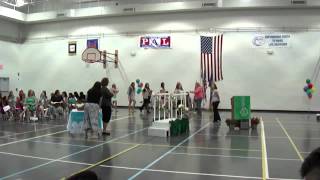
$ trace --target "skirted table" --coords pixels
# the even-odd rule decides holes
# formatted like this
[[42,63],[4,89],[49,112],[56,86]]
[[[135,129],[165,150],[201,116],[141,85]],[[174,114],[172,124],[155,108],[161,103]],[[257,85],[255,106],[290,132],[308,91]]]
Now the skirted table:
[[[84,119],[84,111],[79,111],[75,109],[70,112],[68,120],[67,129],[71,134],[80,134],[84,132],[83,128],[82,130]],[[103,129],[102,114],[101,110],[99,113],[98,120],[98,124],[99,128]]]
[[183,118],[181,119],[177,119],[173,121],[170,121],[170,136],[176,136],[190,132],[189,131],[189,119],[187,118]]

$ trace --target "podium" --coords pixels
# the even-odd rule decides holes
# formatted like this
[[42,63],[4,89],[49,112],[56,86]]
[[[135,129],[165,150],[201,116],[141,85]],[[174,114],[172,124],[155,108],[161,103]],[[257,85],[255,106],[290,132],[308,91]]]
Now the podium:
[[250,96],[233,96],[231,99],[231,107],[232,119],[238,121],[240,121],[240,129],[249,129],[249,121],[251,118],[251,109]]

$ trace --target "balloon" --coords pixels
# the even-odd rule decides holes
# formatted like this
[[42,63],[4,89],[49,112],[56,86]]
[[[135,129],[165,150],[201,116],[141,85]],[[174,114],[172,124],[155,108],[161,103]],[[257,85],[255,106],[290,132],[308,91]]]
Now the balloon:
[[312,98],[312,94],[310,94],[308,96],[310,100]]
[[312,92],[311,89],[307,89],[306,93],[309,95],[313,93]]
[[308,86],[306,86],[303,88],[306,93],[308,89]]
[[140,94],[142,91],[142,89],[140,88],[138,89],[137,90],[137,94]]
[[312,82],[311,81],[310,79],[306,79],[306,83],[308,84]]
[[136,83],[139,84],[140,83],[140,79],[136,79]]
[[139,85],[139,87],[143,88],[141,87],[143,87],[143,83],[141,82]]
[[312,89],[313,88],[313,84],[311,83],[309,83],[308,86],[309,89]]
[[311,90],[312,94],[313,93],[317,90],[316,89],[314,86]]

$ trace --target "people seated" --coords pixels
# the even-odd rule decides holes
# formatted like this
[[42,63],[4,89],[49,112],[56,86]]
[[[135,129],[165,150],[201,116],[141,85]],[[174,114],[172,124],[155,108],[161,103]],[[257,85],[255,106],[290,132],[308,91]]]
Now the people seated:
[[68,100],[68,106],[69,112],[73,110],[74,109],[76,109],[76,104],[77,100],[76,99],[72,93],[69,93]]
[[38,104],[38,108],[37,112],[40,119],[43,119],[48,117],[48,108],[49,110],[48,103],[48,99],[46,93],[46,91],[42,91],[40,95],[40,98]]
[[25,107],[24,110],[25,116],[25,118],[28,122],[30,119],[30,117],[34,117],[36,116],[37,104],[37,99],[36,99],[34,91],[30,89],[28,92],[28,94],[27,99],[26,97],[24,103]]
[[61,95],[59,90],[56,90],[54,94],[51,98],[50,103],[51,104],[53,108],[52,109],[51,119],[63,119],[64,112],[63,105],[63,99],[62,95]]

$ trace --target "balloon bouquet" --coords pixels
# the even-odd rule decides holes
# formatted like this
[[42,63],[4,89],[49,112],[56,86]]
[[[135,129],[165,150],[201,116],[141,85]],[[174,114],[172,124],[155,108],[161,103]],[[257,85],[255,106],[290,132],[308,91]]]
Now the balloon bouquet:
[[136,79],[136,83],[138,87],[137,90],[137,94],[139,94],[143,91],[142,90],[144,84],[139,80],[141,79]]
[[316,90],[313,84],[310,79],[307,79],[306,82],[307,84],[304,88],[304,93],[305,91],[309,99],[312,99],[312,96],[313,94]]

